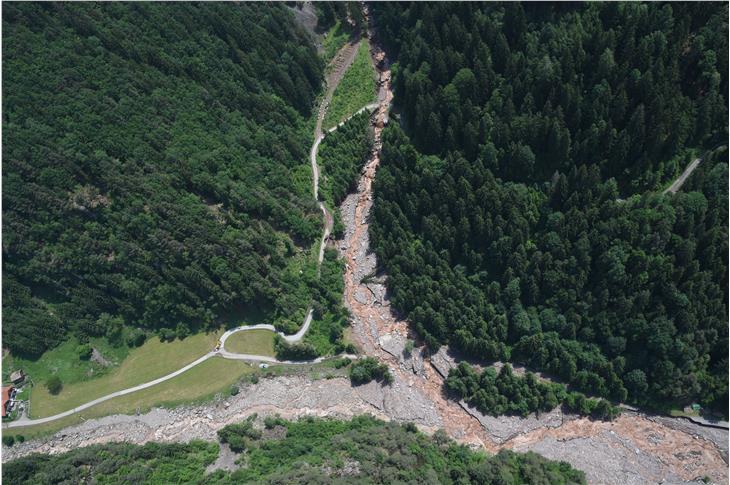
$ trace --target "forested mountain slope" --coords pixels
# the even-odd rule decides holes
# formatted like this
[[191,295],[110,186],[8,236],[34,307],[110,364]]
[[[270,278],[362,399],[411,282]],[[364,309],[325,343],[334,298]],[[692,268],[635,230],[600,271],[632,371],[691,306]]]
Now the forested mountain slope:
[[[376,182],[372,238],[379,258],[388,273],[393,305],[404,312],[432,349],[446,343],[472,357],[490,360],[512,360],[549,373],[585,392],[660,407],[697,401],[727,412],[728,308],[727,151],[718,154],[675,196],[646,192],[622,202],[618,187],[647,188],[669,175],[661,165],[686,144],[713,144],[726,133],[727,5],[587,4],[576,6],[416,4],[378,5],[379,23],[386,26],[385,37],[399,52],[395,100],[402,114],[402,128],[390,127],[384,136],[383,163]],[[614,145],[625,138],[627,151]]]
[[727,40],[727,6],[710,3],[628,3],[540,5],[513,3],[503,4],[465,4],[455,7],[444,4],[415,3],[406,7],[396,3],[377,5],[380,28],[397,60],[396,98],[417,147],[425,153],[443,154],[456,149],[470,159],[478,158],[500,178],[521,181],[544,181],[557,170],[565,172],[578,165],[598,165],[603,178],[616,177],[622,192],[633,192],[653,187],[682,169],[673,158],[685,147],[708,146],[727,138],[728,47]]
[[180,334],[207,327],[238,305],[272,308],[282,326],[297,326],[295,311],[304,312],[309,299],[305,280],[286,271],[290,259],[314,243],[321,229],[321,216],[311,198],[311,175],[307,160],[311,131],[305,123],[321,84],[322,66],[314,48],[283,5],[157,4],[20,3],[3,5],[3,343],[14,352],[35,356],[62,340],[68,332],[84,335],[104,335],[109,321],[150,329],[171,328]]

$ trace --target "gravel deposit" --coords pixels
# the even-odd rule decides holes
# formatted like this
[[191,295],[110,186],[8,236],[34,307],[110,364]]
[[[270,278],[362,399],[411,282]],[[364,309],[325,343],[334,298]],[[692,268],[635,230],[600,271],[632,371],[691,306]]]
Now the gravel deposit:
[[699,479],[687,482],[672,472],[656,457],[642,452],[628,441],[611,432],[606,432],[589,438],[578,438],[566,440],[558,440],[551,437],[525,448],[516,447],[514,451],[533,451],[550,459],[564,461],[585,472],[589,483],[604,484],[639,485],[650,483],[675,484],[704,483]]
[[565,420],[575,419],[579,416],[564,414],[558,407],[547,413],[543,413],[538,416],[533,414],[526,417],[514,416],[504,416],[496,417],[483,414],[462,400],[459,403],[464,410],[477,419],[488,433],[494,442],[498,444],[502,444],[520,435],[542,428],[557,428],[563,425]]
[[6,462],[35,452],[55,454],[94,444],[121,441],[140,444],[150,441],[169,442],[187,442],[193,439],[216,440],[218,430],[227,424],[239,422],[253,413],[263,416],[278,414],[287,419],[295,419],[305,415],[348,419],[354,415],[371,414],[381,419],[414,422],[426,432],[433,432],[441,426],[441,419],[432,402],[424,397],[418,388],[396,376],[393,385],[383,386],[376,382],[354,387],[347,378],[314,380],[306,376],[284,376],[262,379],[256,384],[242,384],[239,394],[199,406],[185,406],[172,409],[156,408],[140,416],[116,415],[95,419],[64,429],[49,437],[26,441],[10,448],[3,446],[2,461]]
[[660,416],[647,416],[647,419],[671,428],[691,435],[697,439],[703,439],[711,442],[721,451],[724,461],[728,463],[728,453],[729,435],[728,430],[714,428],[701,426],[686,420]]

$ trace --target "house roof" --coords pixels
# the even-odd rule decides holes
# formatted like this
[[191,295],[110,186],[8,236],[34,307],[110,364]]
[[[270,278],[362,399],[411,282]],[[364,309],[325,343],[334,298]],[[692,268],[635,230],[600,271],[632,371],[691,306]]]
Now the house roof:
[[10,398],[10,395],[13,389],[13,386],[6,386],[2,387],[2,417],[6,417],[7,415],[7,411],[6,407],[8,402]]

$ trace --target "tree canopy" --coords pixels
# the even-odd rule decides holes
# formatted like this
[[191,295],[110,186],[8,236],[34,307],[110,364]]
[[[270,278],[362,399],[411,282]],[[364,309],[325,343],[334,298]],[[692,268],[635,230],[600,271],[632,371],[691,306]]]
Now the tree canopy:
[[682,169],[674,158],[684,147],[709,147],[727,139],[728,12],[724,5],[680,3],[585,3],[554,5],[525,3],[467,3],[457,6],[446,3],[415,2],[411,3],[384,2],[374,5],[380,30],[396,63],[395,100],[412,132],[414,144],[424,153],[439,154],[457,150],[470,160],[479,158],[502,179],[518,181],[542,181],[557,171],[568,172],[573,166],[597,165],[603,178],[615,177],[623,193],[652,188]]
[[[660,407],[697,401],[727,412],[728,309],[727,150],[716,153],[677,195],[648,191],[683,167],[664,164],[688,146],[711,146],[726,135],[727,7],[721,5],[599,4],[563,5],[431,4],[377,4],[384,39],[396,54],[395,97],[403,127],[391,126],[384,133],[382,164],[376,180],[371,240],[388,276],[393,305],[404,313],[432,350],[445,342],[472,358],[517,362],[547,372],[590,394]],[[624,201],[621,189],[643,190]],[[624,139],[626,151],[615,144]]]
[[[321,230],[321,215],[311,197],[311,174],[307,157],[312,133],[306,121],[320,89],[323,66],[306,34],[299,29],[285,5],[19,3],[3,7],[3,234],[3,342],[11,351],[34,356],[57,344],[70,332],[83,336],[106,334],[105,322],[121,319],[125,326],[186,331],[208,328],[243,306],[269,309],[282,328],[299,325],[311,297],[306,280],[287,266],[315,242]],[[101,321],[104,312],[113,318]]]

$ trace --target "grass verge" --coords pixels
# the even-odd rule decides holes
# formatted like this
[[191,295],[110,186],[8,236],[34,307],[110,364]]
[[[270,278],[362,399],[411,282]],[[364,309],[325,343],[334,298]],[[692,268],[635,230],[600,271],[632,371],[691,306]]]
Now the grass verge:
[[375,83],[375,70],[370,58],[367,42],[362,41],[353,62],[345,74],[334,93],[323,123],[324,129],[329,129],[362,107],[374,101],[376,96]]
[[265,355],[266,356],[275,357],[274,346],[274,332],[264,329],[251,330],[238,332],[230,336],[226,341],[226,349],[230,352],[245,354]]
[[[170,343],[162,343],[156,338],[151,338],[140,347],[132,350],[119,366],[103,376],[76,382],[63,383],[63,388],[58,395],[51,395],[46,388],[42,372],[37,375],[33,369],[27,370],[34,384],[31,396],[31,418],[37,418],[50,416],[73,408],[96,398],[161,377],[174,371],[195,360],[214,348],[218,337],[217,333],[191,335],[182,341],[178,340]],[[38,362],[44,362],[45,353]]]

